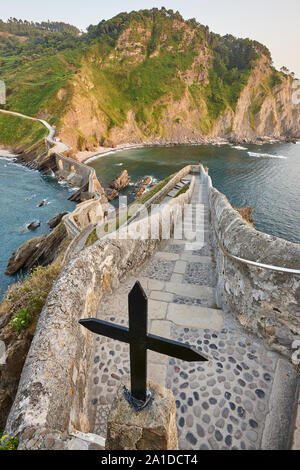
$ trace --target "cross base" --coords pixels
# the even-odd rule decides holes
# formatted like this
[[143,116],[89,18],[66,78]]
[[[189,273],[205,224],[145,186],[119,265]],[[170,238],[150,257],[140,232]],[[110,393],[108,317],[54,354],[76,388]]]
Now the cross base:
[[[124,397],[124,384],[120,385],[116,396],[114,400],[108,417],[107,426],[106,450],[178,450],[178,440],[176,422],[176,410],[174,397],[171,391],[148,379],[147,384],[147,388],[154,399],[143,409],[138,413],[134,411],[128,402]],[[130,385],[129,380],[124,383],[127,391]]]
[[133,410],[138,413],[145,409],[149,404],[149,407],[154,399],[154,396],[149,392],[146,393],[146,401],[144,402],[133,397],[130,391],[130,389],[129,391],[125,385],[124,384],[123,391],[123,395],[125,399]]

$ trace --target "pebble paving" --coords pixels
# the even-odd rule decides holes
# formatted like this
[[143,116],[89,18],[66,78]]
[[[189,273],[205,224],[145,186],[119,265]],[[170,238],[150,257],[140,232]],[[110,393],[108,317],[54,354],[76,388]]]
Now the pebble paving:
[[238,332],[225,328],[220,331],[190,329],[173,326],[172,331],[172,336],[181,342],[193,345],[200,351],[205,352],[212,359],[208,362],[199,364],[190,364],[174,359],[169,360],[167,379],[167,387],[171,389],[175,398],[177,413],[179,443],[180,449],[259,449],[266,416],[268,412],[268,401],[270,396],[277,359],[276,353],[267,352],[263,346],[249,337],[243,336]]
[[[136,275],[128,278],[121,284],[116,296],[111,296],[99,311],[99,318],[124,326],[128,326],[127,295],[137,278],[141,280],[148,296],[156,299],[160,297],[167,302],[154,301],[159,308],[153,317],[150,308],[148,331],[155,322],[157,328],[169,332],[170,337],[180,342],[192,345],[209,357],[210,361],[193,364],[148,353],[148,375],[173,391],[176,407],[179,448],[183,450],[230,449],[260,449],[266,418],[269,412],[269,401],[279,354],[267,350],[259,339],[246,333],[235,323],[233,316],[223,315],[223,325],[218,331],[196,327],[185,327],[168,321],[168,308],[173,304],[198,308],[200,314],[205,307],[206,316],[217,312],[214,298],[204,292],[201,286],[214,288],[216,284],[216,277],[211,245],[208,240],[202,248],[187,252],[185,244],[171,240],[163,249],[165,256],[176,255],[185,262],[183,274],[176,274],[176,261],[154,257],[146,263]],[[106,436],[106,422],[111,403],[122,380],[130,374],[129,345],[101,337],[96,337],[92,368],[90,394],[91,398],[91,421],[94,426],[93,432]],[[202,202],[207,210],[207,194],[198,180],[192,203]],[[192,288],[199,286],[199,295],[182,294],[182,285]],[[194,263],[187,260],[187,255],[193,257],[205,257],[201,263],[197,258]],[[173,288],[174,274],[178,283],[178,292]],[[108,311],[114,315],[107,315]]]

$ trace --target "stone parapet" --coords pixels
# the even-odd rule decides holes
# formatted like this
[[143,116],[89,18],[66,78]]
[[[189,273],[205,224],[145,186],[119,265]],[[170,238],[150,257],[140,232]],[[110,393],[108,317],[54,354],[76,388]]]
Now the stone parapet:
[[[119,280],[145,262],[163,241],[162,220],[171,212],[171,229],[174,228],[177,207],[182,207],[192,199],[195,181],[194,176],[188,191],[164,206],[161,211],[131,224],[136,226],[136,233],[144,234],[143,226],[149,226],[149,219],[155,218],[159,228],[157,239],[139,237],[130,239],[122,237],[127,227],[121,228],[119,240],[101,240],[83,251],[65,267],[52,289],[40,316],[33,341],[24,366],[17,394],[6,425],[6,434],[21,436],[26,429],[46,429],[52,432],[72,433],[74,429],[86,433],[90,432],[88,417],[88,396],[86,392],[89,379],[89,366],[93,347],[92,334],[77,323],[79,319],[97,316],[98,304],[106,293],[111,293],[119,284]],[[26,448],[26,442],[23,438],[23,444]]]
[[293,243],[258,231],[245,222],[237,211],[233,209],[226,197],[211,185],[210,177],[203,172],[202,178],[209,187],[209,198],[214,239],[214,248],[218,274],[217,295],[218,304],[224,311],[231,312],[245,328],[266,339],[269,346],[291,358],[293,353],[293,344],[295,340],[300,339],[300,276],[294,273],[282,272],[241,262],[225,254],[224,250],[233,256],[265,265],[296,270],[300,270],[300,244]]

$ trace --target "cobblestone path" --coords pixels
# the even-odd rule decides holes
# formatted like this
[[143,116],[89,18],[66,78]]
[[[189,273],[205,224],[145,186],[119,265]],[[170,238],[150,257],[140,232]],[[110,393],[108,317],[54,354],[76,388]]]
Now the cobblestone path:
[[[187,231],[196,229],[201,231],[205,244],[191,250],[191,246],[182,240],[171,240],[158,252],[133,276],[128,277],[114,294],[100,305],[99,318],[122,325],[128,326],[127,295],[138,278],[149,297],[149,331],[160,336],[169,337],[194,346],[200,351],[204,351],[210,358],[209,362],[192,364],[166,357],[156,353],[148,352],[148,377],[172,390],[176,401],[179,448],[183,450],[202,449],[253,449],[285,447],[290,433],[291,409],[294,403],[296,377],[290,364],[279,355],[266,349],[259,339],[244,332],[235,322],[231,315],[225,315],[215,305],[215,266],[210,241],[210,230],[207,194],[198,177],[191,207],[186,226]],[[113,399],[121,380],[129,374],[129,346],[103,337],[96,337],[91,380],[91,422],[95,424],[93,432],[105,437],[107,416]],[[195,227],[193,217],[196,203],[203,204],[200,226]]]

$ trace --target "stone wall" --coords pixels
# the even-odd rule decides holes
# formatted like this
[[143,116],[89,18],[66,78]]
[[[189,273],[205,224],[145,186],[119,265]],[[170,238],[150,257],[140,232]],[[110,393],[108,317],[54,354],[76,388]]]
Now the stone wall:
[[56,178],[66,180],[70,185],[85,188],[84,194],[88,195],[88,199],[77,206],[75,210],[71,213],[66,215],[63,220],[68,234],[68,238],[73,239],[79,235],[83,227],[92,223],[95,223],[102,219],[104,211],[103,204],[107,203],[107,199],[104,191],[97,177],[95,170],[87,165],[67,157],[59,153],[55,153],[56,165]]
[[56,164],[57,168],[56,175],[58,179],[63,179],[67,181],[70,185],[75,186],[82,187],[88,185],[87,191],[91,193],[98,192],[102,192],[103,190],[98,180],[94,169],[88,166],[73,159],[67,157],[59,153],[55,153],[56,160]]
[[[96,222],[100,226],[101,219],[105,219],[103,221],[102,228],[106,225],[108,219],[104,218],[104,213],[107,208],[105,204],[103,205],[100,199],[96,200],[94,199],[82,203],[78,205],[74,212],[66,215],[63,220],[67,230],[68,236],[72,241],[67,250],[64,260],[68,261],[77,253],[81,250],[90,233],[93,231]],[[199,173],[199,166],[188,165],[175,174],[173,178],[159,191],[143,204],[141,210],[149,207],[153,204],[159,204],[164,198],[174,187],[178,182],[191,172],[195,171]],[[140,204],[138,200],[136,200],[128,206],[128,211],[135,211],[131,217],[129,223],[132,223],[140,217]]]
[[73,221],[73,223],[77,225],[77,227],[81,230],[88,225],[95,224],[99,222],[103,219],[104,215],[103,204],[97,199],[93,199],[91,200],[85,201],[77,205],[75,210],[69,214],[68,218]]
[[[151,216],[151,223],[160,224],[159,239],[143,239],[143,235],[134,239],[122,239],[127,226],[120,229],[120,240],[101,240],[83,251],[67,265],[55,283],[41,314],[33,341],[24,366],[17,394],[6,425],[5,433],[19,436],[20,448],[40,449],[46,438],[63,435],[65,444],[61,447],[66,449],[69,442],[66,437],[75,429],[85,433],[89,432],[88,411],[88,395],[86,391],[88,381],[90,360],[93,347],[93,334],[78,324],[78,320],[82,318],[95,317],[102,297],[118,287],[120,279],[146,261],[161,243],[162,231],[162,222],[171,211],[171,228],[173,227],[177,209],[190,201],[194,190],[195,178],[193,177],[188,191],[164,206],[161,211]],[[129,225],[136,225],[136,233],[144,234],[143,228],[149,223],[149,216]],[[39,429],[43,429],[43,435],[33,439]],[[57,445],[61,446],[61,441],[58,437]]]
[[300,275],[279,272],[249,265],[231,258],[222,251],[220,244],[233,256],[271,266],[300,270],[300,245],[255,230],[233,209],[226,197],[213,187],[210,178],[202,169],[202,178],[209,186],[209,196],[218,279],[217,290],[217,303],[226,312],[231,312],[244,327],[264,338],[268,345],[291,358],[292,354],[292,344],[295,339],[300,339]]

